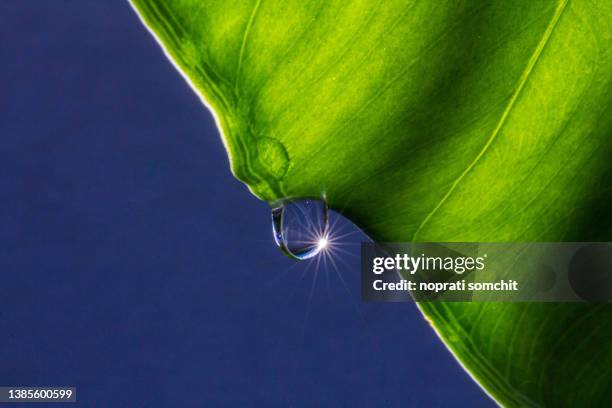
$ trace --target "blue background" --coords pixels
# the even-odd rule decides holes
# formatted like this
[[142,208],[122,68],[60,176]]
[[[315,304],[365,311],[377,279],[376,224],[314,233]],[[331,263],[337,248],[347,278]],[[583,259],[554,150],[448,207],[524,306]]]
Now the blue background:
[[490,406],[494,405],[446,351],[413,304],[366,304],[359,301],[358,242],[365,239],[359,232],[347,239],[351,254],[343,254],[338,271],[292,261],[282,256],[272,241],[269,208],[230,175],[228,161],[210,114],[167,60],[125,1],[62,1],[23,0],[0,2],[0,79],[0,129],[2,137],[0,163],[0,385],[76,385],[80,407],[203,406]]

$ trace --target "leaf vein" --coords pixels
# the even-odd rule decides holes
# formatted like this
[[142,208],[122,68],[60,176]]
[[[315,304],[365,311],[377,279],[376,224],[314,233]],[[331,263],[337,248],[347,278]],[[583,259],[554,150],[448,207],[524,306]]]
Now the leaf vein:
[[513,108],[539,59],[564,11],[569,0],[562,0],[557,7],[553,16],[528,62],[518,81],[517,85],[499,121],[485,144],[474,159],[452,184],[449,189],[438,203],[427,215],[414,233],[412,241],[416,241],[419,234],[437,211],[441,208],[468,173],[472,170],[488,150],[504,126]]
[[262,0],[257,0],[253,8],[249,19],[243,33],[239,55],[237,65],[235,77],[235,90],[237,90],[240,73],[246,47],[250,31],[258,11]]

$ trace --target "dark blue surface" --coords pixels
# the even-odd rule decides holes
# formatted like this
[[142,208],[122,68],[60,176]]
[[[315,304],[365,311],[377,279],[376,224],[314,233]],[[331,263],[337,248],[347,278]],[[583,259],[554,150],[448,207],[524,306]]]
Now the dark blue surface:
[[2,82],[0,101],[0,272],[0,385],[76,385],[80,407],[195,406],[489,406],[494,405],[452,358],[412,304],[364,304],[359,301],[358,247],[343,257],[339,273],[347,282],[350,295],[334,270],[295,265],[275,248],[270,230],[269,209],[231,176],[226,156],[210,115],[166,59],[125,1],[65,1],[22,0],[0,2],[0,67]]

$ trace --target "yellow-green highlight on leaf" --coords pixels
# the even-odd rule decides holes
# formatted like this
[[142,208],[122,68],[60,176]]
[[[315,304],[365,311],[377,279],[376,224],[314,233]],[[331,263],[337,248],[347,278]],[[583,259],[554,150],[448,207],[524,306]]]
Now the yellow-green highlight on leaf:
[[[234,174],[262,199],[272,202],[287,197],[319,197],[324,190],[331,208],[340,209],[376,241],[612,241],[612,0],[429,1],[403,0],[239,0],[131,0],[134,7],[172,61],[216,114]],[[420,308],[442,339],[467,370],[501,404],[509,406],[609,406],[612,396],[612,306],[605,304],[420,303]]]

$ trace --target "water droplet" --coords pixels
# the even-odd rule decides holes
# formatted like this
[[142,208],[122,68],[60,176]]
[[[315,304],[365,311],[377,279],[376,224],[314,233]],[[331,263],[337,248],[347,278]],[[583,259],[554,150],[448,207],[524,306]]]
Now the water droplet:
[[272,222],[274,238],[276,243],[283,253],[294,259],[303,260],[311,258],[315,256],[328,246],[328,211],[327,204],[322,200],[305,199],[303,200],[287,200],[272,209]]

